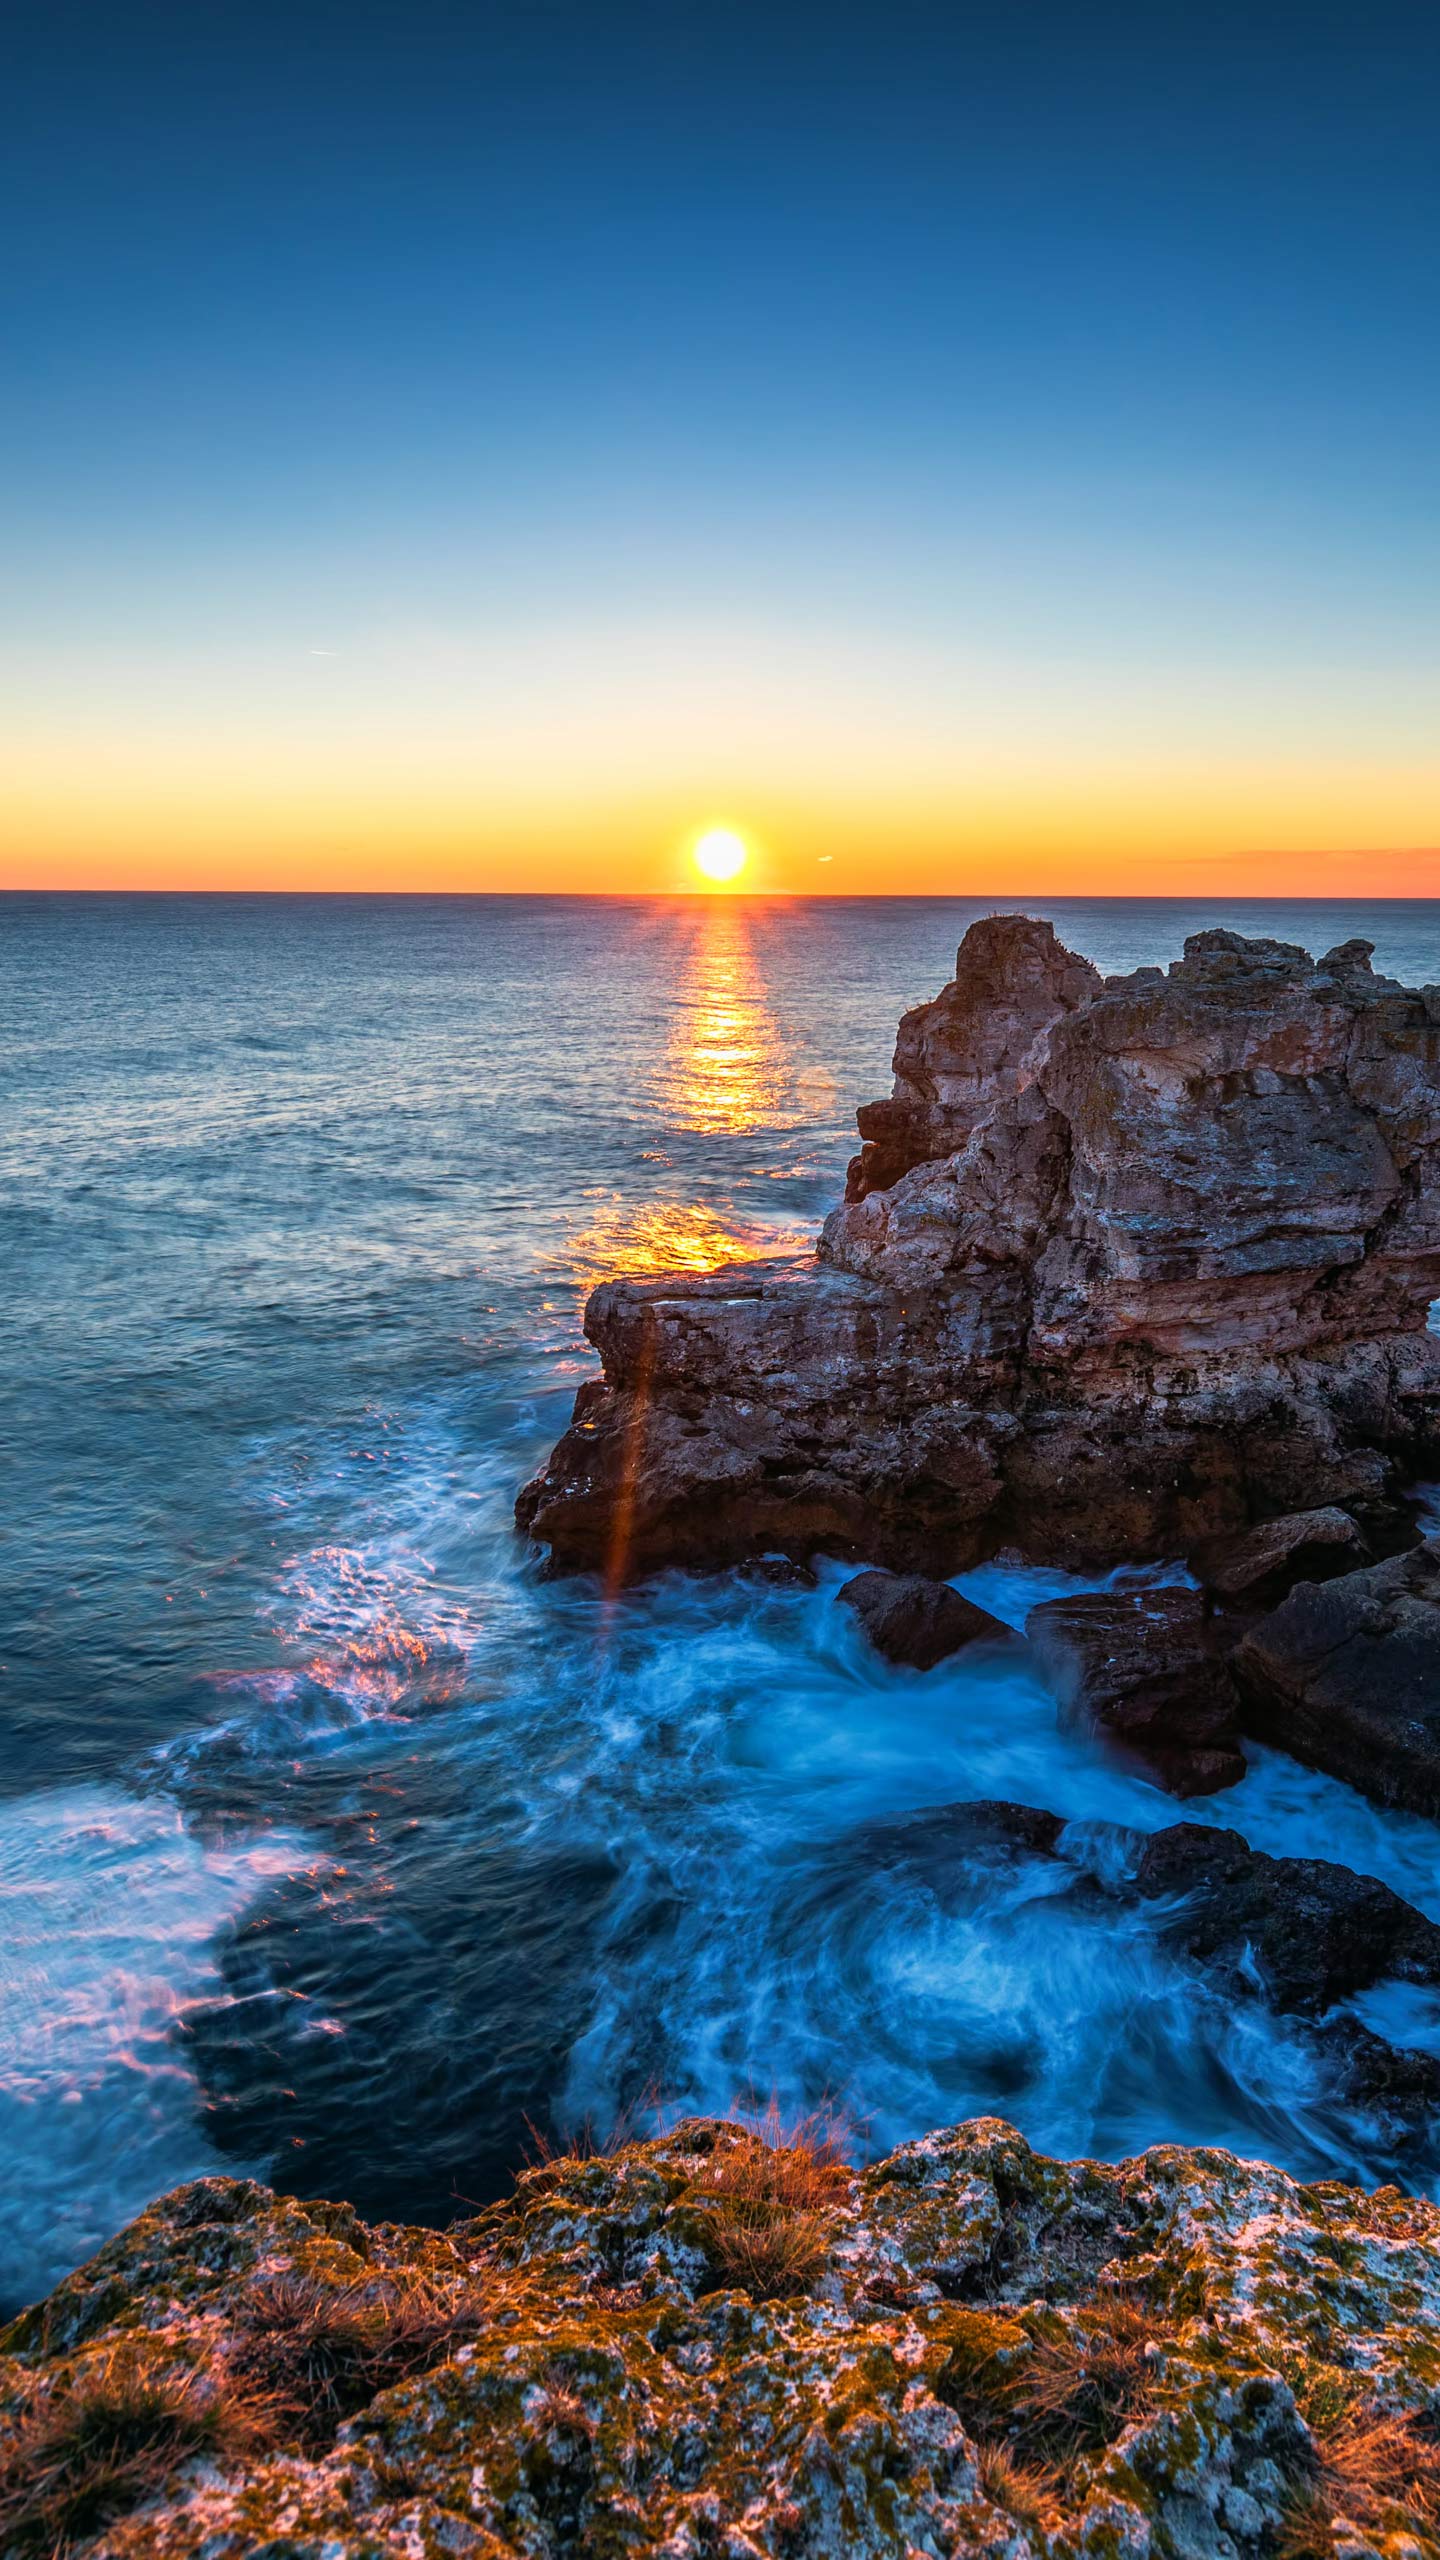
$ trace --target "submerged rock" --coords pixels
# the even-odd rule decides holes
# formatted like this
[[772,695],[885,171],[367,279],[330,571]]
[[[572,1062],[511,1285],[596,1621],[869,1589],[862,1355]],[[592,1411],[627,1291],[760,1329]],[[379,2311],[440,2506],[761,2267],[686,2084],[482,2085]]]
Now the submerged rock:
[[1042,1603],[1026,1619],[1026,1635],[1057,1692],[1063,1720],[1087,1733],[1103,1732],[1122,1744],[1167,1791],[1180,1796],[1207,1795],[1239,1782],[1247,1767],[1238,1737],[1238,1698],[1228,1661],[1220,1650],[1201,1594],[1185,1587],[1083,1594]]
[[[1043,2159],[1004,2123],[983,2119],[903,2146],[862,2172],[812,2143],[775,2147],[736,2124],[694,2121],[603,2158],[557,2160],[522,2175],[511,2200],[446,2233],[364,2225],[345,2208],[280,2199],[252,2184],[205,2180],[166,2197],[7,2332],[0,2364],[0,2530],[33,2551],[59,2520],[74,2552],[123,2560],[426,2560],[628,2552],[672,2560],[834,2560],[834,2555],[1167,2560],[1265,2560],[1306,2524],[1314,2548],[1418,2555],[1437,2509],[1433,2418],[1440,2378],[1440,2212],[1426,2201],[1294,2180],[1220,2152],[1163,2146],[1117,2166]],[[130,2462],[107,2473],[91,2457],[118,2405],[130,2411]],[[1346,2429],[1383,2423],[1373,2463],[1346,2466]]]
[[1012,1629],[944,1582],[917,1575],[900,1575],[872,1569],[853,1577],[837,1595],[838,1601],[854,1610],[874,1648],[889,1662],[927,1671],[977,1640],[1013,1642]]
[[1189,937],[1180,962],[1104,981],[1033,920],[996,916],[966,934],[950,988],[902,1024],[893,1097],[861,1114],[866,1146],[813,1259],[601,1285],[585,1317],[605,1375],[580,1389],[570,1430],[518,1501],[517,1518],[563,1568],[594,1567],[616,1582],[664,1563],[721,1564],[764,1550],[831,1552],[946,1576],[1007,1544],[1032,1558],[1091,1565],[1179,1553],[1276,1515],[1340,1505],[1382,1526],[1440,1441],[1440,1343],[1425,1326],[1440,1285],[1440,990],[1413,991],[1371,973],[1367,945],[1350,943],[1317,963],[1296,946],[1213,931]]
[[1299,1580],[1319,1582],[1347,1573],[1371,1561],[1369,1547],[1351,1515],[1333,1505],[1265,1521],[1249,1530],[1203,1544],[1190,1558],[1191,1567],[1203,1588],[1222,1601],[1235,1606],[1268,1607],[1280,1601]]
[[1323,1585],[1301,1584],[1274,1612],[1248,1631],[1233,1656],[1249,1729],[1311,1766],[1345,1780],[1380,1802],[1440,1817],[1440,1539],[1431,1538],[1409,1552]]

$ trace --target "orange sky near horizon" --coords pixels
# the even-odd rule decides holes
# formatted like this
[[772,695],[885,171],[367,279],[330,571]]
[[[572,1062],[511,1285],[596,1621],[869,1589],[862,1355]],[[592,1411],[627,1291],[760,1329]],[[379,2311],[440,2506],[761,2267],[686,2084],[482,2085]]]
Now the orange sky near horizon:
[[[1440,794],[1397,787],[1397,778],[1232,797],[1198,778],[1171,796],[1093,790],[1058,808],[1031,794],[990,791],[946,805],[777,806],[759,793],[679,807],[621,803],[492,812],[447,808],[430,799],[298,805],[250,780],[206,803],[198,793],[119,793],[92,770],[64,792],[0,794],[0,889],[34,890],[796,895],[1130,895],[1403,898],[1440,896]],[[698,876],[690,856],[698,834],[713,824],[737,830],[750,856],[738,881],[716,887]]]

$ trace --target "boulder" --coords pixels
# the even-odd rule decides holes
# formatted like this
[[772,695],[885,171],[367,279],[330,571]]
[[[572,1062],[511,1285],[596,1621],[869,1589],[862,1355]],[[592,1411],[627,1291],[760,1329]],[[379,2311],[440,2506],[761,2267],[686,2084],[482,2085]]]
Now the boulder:
[[1313,960],[1299,946],[1214,931],[1190,937],[1177,963],[1103,981],[1037,920],[996,916],[967,932],[950,986],[902,1024],[892,1097],[860,1114],[865,1147],[811,1258],[601,1285],[585,1312],[604,1375],[580,1388],[571,1428],[518,1500],[517,1519],[562,1569],[595,1568],[615,1583],[664,1564],[719,1565],[765,1550],[820,1551],[948,1577],[1001,1548],[1085,1569],[1180,1553],[1284,1514],[1340,1506],[1382,1530],[1402,1512],[1403,1487],[1440,1456],[1440,1341],[1425,1326],[1440,1285],[1440,993],[1375,977],[1361,943]]
[[1134,1871],[1134,1888],[1142,1900],[1175,1902],[1163,1933],[1236,1988],[1252,1987],[1257,1972],[1271,2006],[1312,2019],[1386,1979],[1440,1986],[1440,1929],[1381,1882],[1329,1861],[1273,1856],[1251,1849],[1235,1831],[1184,1822],[1150,1836]]
[[875,1650],[889,1662],[927,1671],[976,1640],[1013,1641],[1012,1629],[944,1582],[917,1575],[900,1575],[872,1568],[850,1579],[837,1596],[840,1602],[854,1610]]
[[1440,1818],[1440,1539],[1431,1538],[1412,1550],[1325,1584],[1300,1583],[1276,1609],[1248,1631],[1232,1656],[1248,1731],[1384,1803]]
[[1202,1595],[1186,1587],[1094,1593],[1045,1602],[1030,1612],[1025,1629],[1042,1671],[1058,1692],[1062,1721],[1086,1733],[1107,1735],[1135,1757],[1165,1791],[1182,1796],[1210,1794],[1240,1781],[1246,1766],[1239,1740],[1238,1700],[1228,1662],[1219,1650]]
[[1358,1525],[1348,1513],[1332,1505],[1281,1516],[1242,1532],[1203,1543],[1189,1558],[1191,1569],[1207,1592],[1231,1606],[1268,1607],[1281,1600],[1298,1581],[1320,1582],[1351,1571],[1371,1561],[1370,1551]]

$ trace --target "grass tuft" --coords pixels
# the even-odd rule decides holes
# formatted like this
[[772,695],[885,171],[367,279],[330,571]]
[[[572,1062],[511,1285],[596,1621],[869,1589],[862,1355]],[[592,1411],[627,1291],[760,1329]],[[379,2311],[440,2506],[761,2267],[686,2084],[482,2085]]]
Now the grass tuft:
[[1129,2421],[1153,2404],[1155,2373],[1153,2350],[1164,2336],[1146,2305],[1118,2294],[1088,2308],[1094,2326],[1069,2326],[1039,2335],[1016,2380],[1012,2401],[1017,2440],[1067,2461],[1110,2444]]
[[977,2445],[978,2474],[985,2496],[1032,2532],[1044,2538],[1056,2529],[1064,2475],[1054,2466],[1024,2461],[1002,2443],[991,2441]]
[[824,2268],[831,2239],[833,2208],[850,2181],[844,2126],[827,2109],[788,2123],[774,2100],[762,2111],[738,2117],[739,2139],[712,2153],[690,2193],[709,2210],[711,2247],[721,2275],[759,2300],[808,2291]]
[[0,2548],[40,2560],[59,2560],[77,2541],[125,2514],[159,2491],[182,2461],[198,2454],[222,2455],[250,2450],[269,2441],[272,2415],[260,2395],[236,2385],[221,2369],[161,2374],[140,2364],[132,2350],[116,2350],[102,2361],[89,2363],[67,2384],[25,2408],[0,2458]]
[[263,2394],[286,2438],[312,2448],[329,2443],[341,2423],[369,2405],[378,2392],[433,2367],[479,2331],[482,2314],[477,2300],[446,2301],[421,2280],[400,2277],[336,2288],[294,2275],[273,2278],[254,2287],[244,2303],[243,2321],[230,2352],[231,2367],[244,2385]]

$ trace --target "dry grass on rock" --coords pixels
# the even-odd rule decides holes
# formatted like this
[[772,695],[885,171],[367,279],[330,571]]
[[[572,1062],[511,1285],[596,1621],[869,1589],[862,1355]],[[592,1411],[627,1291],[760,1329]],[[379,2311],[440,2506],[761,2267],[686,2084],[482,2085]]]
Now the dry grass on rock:
[[230,2368],[243,2386],[261,2394],[274,2412],[277,2433],[310,2449],[329,2443],[340,2423],[366,2407],[379,2392],[441,2362],[477,2333],[483,2316],[478,2300],[445,2301],[423,2282],[387,2280],[336,2287],[294,2275],[271,2278],[255,2285],[229,2356]]
[[274,2415],[263,2398],[218,2369],[158,2373],[142,2365],[132,2350],[121,2348],[84,2366],[77,2375],[24,2408],[0,2455],[0,2548],[36,2560],[59,2560],[77,2543],[158,2493],[181,2464],[196,2455],[241,2455],[269,2442]]
[[846,2129],[827,2112],[786,2123],[774,2101],[764,2112],[739,2119],[737,2139],[715,2150],[694,2183],[692,2199],[707,2210],[707,2241],[721,2277],[760,2300],[807,2292],[823,2271],[833,2236],[834,2210],[849,2190],[852,2174],[845,2157]]
[[1336,2408],[1334,2394],[1300,2395],[1315,2440],[1318,2475],[1291,2499],[1280,2541],[1280,2560],[1332,2560],[1337,2524],[1376,2534],[1400,2528],[1416,2536],[1425,2548],[1440,2548],[1440,2445],[1413,2417],[1380,2410],[1363,2397]]

